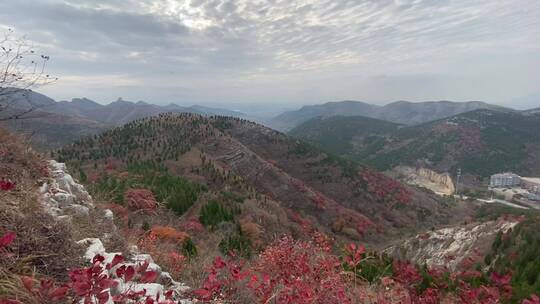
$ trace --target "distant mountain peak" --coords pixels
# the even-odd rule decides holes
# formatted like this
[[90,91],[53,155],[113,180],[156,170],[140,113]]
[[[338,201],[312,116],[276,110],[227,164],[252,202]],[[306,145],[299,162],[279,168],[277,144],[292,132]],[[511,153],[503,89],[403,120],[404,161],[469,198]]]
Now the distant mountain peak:
[[110,104],[111,105],[120,105],[135,104],[132,102],[124,100],[122,97],[120,97],[115,101]]
[[401,100],[380,106],[362,102],[349,100],[338,102],[330,102],[318,105],[304,106],[298,110],[286,112],[271,119],[268,123],[269,126],[281,131],[287,131],[314,117],[324,117],[340,115],[347,116],[362,116],[379,119],[401,124],[413,125],[435,120],[482,108],[503,111],[511,111],[513,110],[478,101],[461,102],[445,101],[436,101],[414,102]]
[[75,104],[79,103],[80,104],[85,104],[90,105],[101,106],[101,105],[94,101],[85,97],[81,97],[83,98],[73,98],[71,101],[71,103]]

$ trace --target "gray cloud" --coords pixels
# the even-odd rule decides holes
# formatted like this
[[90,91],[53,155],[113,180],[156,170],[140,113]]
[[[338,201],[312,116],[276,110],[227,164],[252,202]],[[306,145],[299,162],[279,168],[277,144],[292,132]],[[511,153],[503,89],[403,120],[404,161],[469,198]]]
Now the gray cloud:
[[540,89],[540,2],[533,0],[506,1],[375,0],[353,1],[311,0],[238,0],[234,1],[206,0],[5,0],[0,3],[0,26],[15,28],[18,33],[25,34],[52,57],[51,71],[62,79],[56,84],[44,90],[57,99],[83,95],[103,101],[109,101],[120,95],[132,99],[145,99],[153,102],[218,103],[234,102],[255,103],[271,102],[294,103],[313,103],[344,98],[372,101],[448,99],[467,100],[477,99],[502,103],[515,97],[531,95]]

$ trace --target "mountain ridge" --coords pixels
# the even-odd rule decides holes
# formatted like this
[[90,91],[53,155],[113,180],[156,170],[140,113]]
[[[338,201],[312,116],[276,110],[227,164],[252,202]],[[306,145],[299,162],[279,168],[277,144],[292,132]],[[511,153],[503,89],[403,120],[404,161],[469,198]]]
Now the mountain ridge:
[[[453,175],[459,167],[465,172],[484,178],[492,174],[505,171],[512,171],[526,175],[540,175],[540,159],[535,151],[540,145],[540,135],[536,130],[540,130],[540,115],[517,112],[504,112],[485,109],[478,109],[438,120],[417,125],[376,129],[370,134],[370,128],[358,129],[354,125],[369,124],[374,128],[378,124],[359,116],[349,117],[338,116],[329,121],[315,118],[292,130],[289,134],[312,143],[325,150],[368,164],[380,170],[390,170],[396,166],[403,165],[426,167],[442,173],[451,171]],[[374,121],[381,124],[385,121]]]
[[458,102],[441,100],[443,101],[429,101],[421,102],[399,101],[394,102],[381,106],[358,101],[352,101],[330,102],[318,105],[304,106],[298,110],[285,112],[269,120],[267,124],[271,127],[281,131],[290,131],[291,129],[312,118],[320,116],[333,116],[337,115],[350,116],[364,116],[407,125],[412,125],[432,121],[477,109],[483,108],[504,111],[515,111],[511,109],[478,101]]

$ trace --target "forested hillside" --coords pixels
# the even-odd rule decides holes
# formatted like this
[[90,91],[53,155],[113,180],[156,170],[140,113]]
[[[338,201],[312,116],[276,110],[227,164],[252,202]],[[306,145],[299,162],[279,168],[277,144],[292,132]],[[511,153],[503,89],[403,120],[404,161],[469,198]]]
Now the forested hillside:
[[[350,126],[363,124],[378,125],[363,118],[336,118],[318,121],[318,127],[301,126],[291,132],[294,136],[315,144],[326,150],[331,151],[381,170],[388,170],[400,165],[417,165],[432,168],[440,172],[455,172],[459,167],[467,174],[482,177],[504,171],[514,171],[522,175],[540,175],[540,159],[537,152],[540,142],[540,117],[534,114],[526,115],[516,112],[505,112],[486,110],[476,110],[448,118],[415,126],[398,128],[370,133],[368,128],[358,127],[354,132]],[[340,149],[336,151],[334,144],[337,140]]]
[[[275,201],[288,212],[287,221],[311,224],[344,239],[361,239],[379,243],[385,239],[412,232],[420,228],[453,222],[457,207],[440,201],[432,195],[404,186],[398,182],[377,172],[325,154],[308,145],[300,143],[285,135],[256,124],[238,119],[222,117],[207,118],[193,114],[167,114],[157,117],[139,120],[96,136],[84,139],[55,153],[55,157],[68,163],[72,169],[83,171],[91,187],[113,183],[108,191],[118,202],[122,201],[121,192],[133,183],[151,189],[156,182],[134,179],[134,168],[141,167],[151,168],[157,174],[145,172],[143,176],[184,176],[186,186],[197,183],[196,189],[208,188],[213,192],[221,192],[225,189],[243,197],[253,197],[258,204],[270,200]],[[169,195],[163,195],[161,200],[169,205],[173,204]],[[186,211],[193,202],[184,202],[181,210]],[[163,190],[155,189],[158,194]]]

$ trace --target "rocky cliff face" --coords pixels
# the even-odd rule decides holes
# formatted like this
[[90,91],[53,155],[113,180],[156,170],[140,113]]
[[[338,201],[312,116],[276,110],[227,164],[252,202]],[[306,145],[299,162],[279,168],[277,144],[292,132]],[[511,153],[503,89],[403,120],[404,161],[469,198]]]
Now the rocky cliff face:
[[461,269],[465,269],[472,265],[484,257],[491,245],[496,235],[500,231],[505,232],[514,227],[519,222],[511,220],[502,220],[492,221],[448,228],[432,231],[426,233],[407,240],[401,244],[387,248],[385,252],[398,259],[403,260],[409,260],[414,263],[425,264],[429,266],[447,267],[451,270]]
[[455,187],[451,177],[448,173],[444,173],[440,174],[430,169],[424,168],[415,168],[404,166],[397,166],[394,170],[397,175],[397,177],[409,184],[418,186],[426,188],[438,194],[443,195],[452,195],[455,191]]

